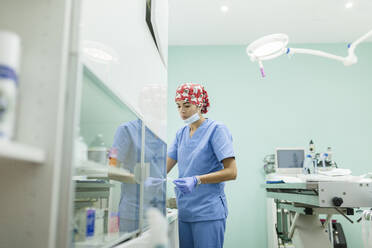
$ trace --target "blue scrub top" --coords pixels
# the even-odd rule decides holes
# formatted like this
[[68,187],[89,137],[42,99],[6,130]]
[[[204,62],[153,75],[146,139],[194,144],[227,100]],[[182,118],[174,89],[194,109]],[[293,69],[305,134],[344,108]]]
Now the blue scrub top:
[[[206,174],[222,170],[224,167],[221,160],[231,157],[235,157],[233,149],[231,134],[225,125],[212,120],[206,119],[196,130],[191,138],[190,135],[190,127],[187,125],[177,131],[176,137],[173,143],[169,148],[167,156],[177,161],[179,172],[179,178],[188,177]],[[227,204],[224,189],[224,183],[216,183],[214,184],[202,184],[197,187],[190,194],[184,194],[176,188],[176,192],[179,218],[183,222],[191,222],[213,220],[226,218],[228,214]]]
[[[142,124],[141,120],[137,120],[124,123],[118,127],[114,137],[114,141],[112,147],[117,149],[117,159],[123,163],[123,167],[131,173],[134,173],[135,165],[141,162],[141,136]],[[119,207],[119,212],[120,218],[123,218],[131,220],[138,220],[139,216],[139,199],[140,187],[138,184],[122,183],[121,186],[121,193]]]

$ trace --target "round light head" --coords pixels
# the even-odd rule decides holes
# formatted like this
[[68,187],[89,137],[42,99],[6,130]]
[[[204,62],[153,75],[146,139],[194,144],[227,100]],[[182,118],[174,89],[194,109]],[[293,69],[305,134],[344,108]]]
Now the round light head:
[[288,43],[288,36],[285,34],[273,34],[271,35],[265,36],[253,42],[247,47],[246,51],[253,61],[255,60],[259,60],[259,61],[271,59],[275,58],[285,53],[286,51],[286,47]]

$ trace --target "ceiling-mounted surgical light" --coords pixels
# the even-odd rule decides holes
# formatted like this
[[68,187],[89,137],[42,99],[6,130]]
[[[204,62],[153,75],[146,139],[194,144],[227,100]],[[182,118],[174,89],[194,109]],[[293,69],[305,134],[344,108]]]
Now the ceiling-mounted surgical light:
[[262,61],[267,60],[273,59],[284,54],[293,54],[298,53],[314,55],[328,58],[337,60],[342,62],[345,66],[349,66],[353,64],[357,63],[357,58],[354,52],[357,45],[365,40],[372,35],[372,30],[371,30],[352,43],[348,44],[348,55],[345,57],[343,57],[317,50],[297,48],[288,48],[287,45],[289,40],[287,34],[274,34],[263,37],[253,42],[247,47],[246,51],[252,62],[257,61],[259,65],[262,77],[265,77],[265,75]]

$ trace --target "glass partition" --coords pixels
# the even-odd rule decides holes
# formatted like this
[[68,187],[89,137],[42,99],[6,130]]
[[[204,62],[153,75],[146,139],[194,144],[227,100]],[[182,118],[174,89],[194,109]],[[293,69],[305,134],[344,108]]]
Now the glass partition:
[[[136,235],[147,228],[146,210],[151,207],[158,208],[165,216],[166,204],[166,155],[165,130],[166,88],[160,75],[163,71],[158,68],[160,58],[152,41],[148,43],[148,29],[141,17],[143,2],[138,1],[94,0],[80,0],[79,41],[79,57],[81,68],[81,95],[77,89],[80,114],[74,145],[74,212],[72,230],[73,247],[109,247]],[[152,130],[156,131],[163,139],[159,138]],[[151,126],[145,128],[145,122]]]
[[108,88],[86,67],[84,67],[82,82],[81,110],[79,132],[75,144],[75,174],[73,178],[75,185],[73,240],[76,247],[98,247],[117,242],[126,237],[131,233],[139,231],[140,211],[141,154],[142,144],[142,121]]
[[167,148],[166,143],[162,140],[152,131],[146,126],[145,133],[145,164],[146,172],[144,184],[144,226],[147,227],[146,214],[146,210],[151,207],[159,209],[165,216],[166,212],[166,162]]

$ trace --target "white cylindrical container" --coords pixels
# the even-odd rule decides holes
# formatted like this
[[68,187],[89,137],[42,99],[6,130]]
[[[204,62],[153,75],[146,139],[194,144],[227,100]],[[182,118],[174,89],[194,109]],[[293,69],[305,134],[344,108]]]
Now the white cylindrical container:
[[103,138],[102,134],[97,134],[95,138],[90,145],[88,149],[88,160],[94,161],[103,165],[106,165],[107,159],[107,149],[103,140]]
[[9,140],[13,138],[14,132],[14,128],[15,124],[17,91],[19,63],[20,53],[20,39],[18,35],[14,33],[0,30],[0,140]]
[[95,222],[95,236],[99,237],[104,234],[104,218],[105,214],[104,209],[96,209]]

